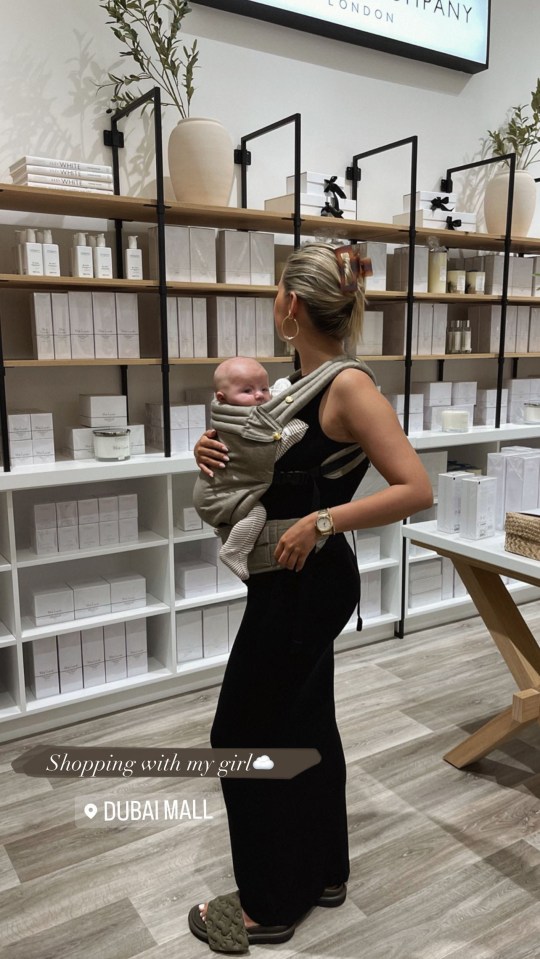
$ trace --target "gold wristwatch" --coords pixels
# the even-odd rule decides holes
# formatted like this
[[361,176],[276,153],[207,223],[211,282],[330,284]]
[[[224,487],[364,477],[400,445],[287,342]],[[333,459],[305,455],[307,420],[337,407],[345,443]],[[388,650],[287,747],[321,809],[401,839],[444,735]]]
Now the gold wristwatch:
[[334,534],[335,530],[333,520],[329,510],[325,508],[319,511],[316,521],[316,533],[318,537],[325,537]]

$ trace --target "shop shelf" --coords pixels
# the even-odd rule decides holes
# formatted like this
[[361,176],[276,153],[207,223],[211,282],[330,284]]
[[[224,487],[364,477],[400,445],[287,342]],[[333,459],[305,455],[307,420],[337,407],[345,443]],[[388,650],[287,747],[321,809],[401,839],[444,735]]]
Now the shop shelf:
[[136,542],[114,544],[114,547],[107,546],[86,550],[80,550],[63,553],[50,553],[38,555],[29,549],[21,549],[17,551],[17,566],[21,567],[53,564],[77,560],[93,556],[110,555],[112,551],[116,554],[140,549],[167,546],[168,540],[150,530],[139,530],[139,538]]
[[44,626],[36,627],[32,618],[28,616],[22,616],[22,641],[30,641],[41,637],[58,635],[73,631],[106,625],[118,622],[150,617],[168,612],[171,607],[147,593],[146,605],[135,609],[95,616]]
[[148,672],[130,677],[111,681],[95,686],[58,694],[53,696],[36,699],[31,690],[26,687],[26,706],[27,712],[36,713],[40,711],[47,711],[70,704],[74,704],[108,694],[114,694],[123,690],[146,685],[172,676],[171,671],[153,657],[148,656]]
[[243,586],[229,589],[214,593],[208,593],[192,598],[188,599],[176,597],[175,604],[175,611],[228,602],[232,600],[244,598],[247,594],[247,587]]

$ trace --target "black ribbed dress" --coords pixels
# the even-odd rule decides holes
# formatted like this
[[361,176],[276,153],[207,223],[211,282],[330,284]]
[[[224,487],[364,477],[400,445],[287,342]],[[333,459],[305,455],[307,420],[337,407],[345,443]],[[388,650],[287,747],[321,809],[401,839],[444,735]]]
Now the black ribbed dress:
[[[227,664],[211,734],[213,748],[252,748],[264,753],[279,747],[309,747],[318,749],[323,761],[291,780],[221,779],[228,817],[234,873],[243,908],[254,921],[266,925],[292,924],[314,905],[325,886],[345,882],[349,875],[344,756],[335,716],[333,643],[351,617],[359,596],[359,575],[355,558],[343,534],[335,534],[316,552],[311,552],[302,571],[279,570],[253,575],[248,580],[247,606]],[[349,445],[328,439],[319,425],[319,410],[324,389],[298,413],[309,427],[304,437],[277,462],[272,485],[262,499],[269,519],[301,517],[317,509],[350,501],[367,467],[365,461],[338,480],[309,476],[328,456]]]

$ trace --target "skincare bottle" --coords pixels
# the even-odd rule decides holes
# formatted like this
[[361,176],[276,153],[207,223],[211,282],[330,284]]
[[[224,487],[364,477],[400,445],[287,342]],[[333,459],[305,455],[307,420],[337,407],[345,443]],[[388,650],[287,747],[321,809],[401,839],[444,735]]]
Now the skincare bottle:
[[21,253],[22,257],[23,275],[43,275],[43,254],[42,245],[36,241],[35,229],[28,229],[23,233],[22,240],[22,249]]
[[92,249],[86,242],[86,233],[75,233],[71,256],[72,276],[88,278],[93,276],[93,266]]
[[59,249],[57,244],[53,243],[52,238],[52,234],[50,229],[44,229],[42,241],[43,251],[44,275],[49,276],[61,276],[60,266]]
[[471,327],[470,320],[468,319],[463,321],[462,321],[460,334],[461,340],[461,353],[471,353]]
[[104,234],[98,234],[96,240],[96,245],[93,250],[94,276],[100,278],[113,278],[112,259],[112,249],[106,246]]
[[125,251],[125,275],[127,279],[138,280],[143,280],[142,261],[142,251],[137,246],[137,236],[133,235],[128,237],[128,247]]

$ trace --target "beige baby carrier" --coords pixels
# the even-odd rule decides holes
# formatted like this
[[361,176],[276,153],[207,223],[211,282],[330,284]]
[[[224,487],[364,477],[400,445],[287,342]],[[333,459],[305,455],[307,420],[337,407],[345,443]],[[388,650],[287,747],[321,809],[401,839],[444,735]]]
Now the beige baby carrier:
[[[245,517],[270,486],[273,479],[277,440],[281,439],[283,429],[313,397],[320,393],[343,369],[352,368],[362,370],[374,380],[373,372],[362,361],[342,355],[326,362],[304,378],[299,370],[290,377],[291,387],[262,405],[245,407],[212,402],[212,425],[228,448],[229,461],[225,470],[216,470],[213,478],[200,474],[195,484],[193,503],[201,519],[213,527],[225,543],[233,525]],[[250,574],[280,568],[273,557],[274,549],[283,532],[297,521],[297,519],[267,521],[250,556],[248,565]],[[353,444],[329,456],[316,471],[326,479],[340,478],[364,461],[366,471],[370,463],[358,444]]]

